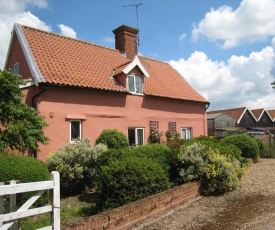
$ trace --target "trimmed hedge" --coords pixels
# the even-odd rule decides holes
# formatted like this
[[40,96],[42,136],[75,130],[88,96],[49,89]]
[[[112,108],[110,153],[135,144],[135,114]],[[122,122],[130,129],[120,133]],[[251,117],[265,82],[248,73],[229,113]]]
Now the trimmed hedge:
[[135,156],[140,157],[146,157],[152,160],[160,165],[164,171],[168,175],[170,170],[171,156],[170,157],[171,152],[170,148],[164,145],[160,144],[146,144],[148,145],[139,146],[135,148],[132,148],[131,151]]
[[122,158],[117,160],[112,160],[108,163],[106,165],[102,166],[100,171],[97,176],[97,186],[96,186],[99,197],[97,204],[98,210],[104,210],[114,208],[134,201],[165,190],[169,188],[170,186],[167,175],[165,174],[160,165],[146,157],[138,157],[131,155],[126,155]]
[[240,149],[242,153],[242,157],[249,158],[257,159],[259,156],[259,149],[258,144],[255,138],[249,136],[245,134],[235,134],[237,135],[228,136],[221,140],[221,143],[226,144],[232,144],[236,146]]
[[125,148],[129,147],[129,143],[127,137],[121,132],[115,129],[105,129],[96,140],[96,144],[102,143],[106,145],[107,145],[108,149],[118,149]]
[[[35,158],[30,157],[26,156],[6,155],[2,155],[0,158],[0,182],[7,182],[11,180],[18,180],[22,183],[34,182],[41,181],[46,181],[50,180],[50,174],[45,164],[41,161]],[[35,207],[40,206],[46,204],[49,200],[49,192],[44,193],[34,204]],[[17,195],[17,205],[21,205],[36,192],[28,193],[24,193],[21,195]]]

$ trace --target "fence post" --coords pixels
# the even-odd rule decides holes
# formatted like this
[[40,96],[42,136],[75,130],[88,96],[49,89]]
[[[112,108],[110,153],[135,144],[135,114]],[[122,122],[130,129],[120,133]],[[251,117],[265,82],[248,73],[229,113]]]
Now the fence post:
[[59,172],[55,171],[54,170],[51,174],[51,180],[53,180],[53,185],[54,183],[53,190],[53,203],[52,222],[53,230],[59,230],[60,228],[60,177]]
[[[4,196],[0,196],[0,215],[4,213]],[[0,228],[3,224],[4,223],[0,221]],[[0,182],[0,185],[4,185],[4,182]]]
[[[8,212],[10,212],[8,213],[15,212],[17,211],[16,198],[16,194],[12,194],[10,195],[9,196]],[[10,228],[10,230],[18,230],[19,228],[19,220],[16,220]],[[10,185],[16,184],[18,182],[15,180],[11,180],[10,183]]]

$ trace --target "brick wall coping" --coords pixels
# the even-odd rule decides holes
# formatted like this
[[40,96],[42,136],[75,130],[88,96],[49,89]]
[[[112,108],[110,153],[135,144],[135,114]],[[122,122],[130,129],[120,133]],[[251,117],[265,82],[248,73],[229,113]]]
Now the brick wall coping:
[[65,230],[95,230],[112,229],[123,230],[128,229],[139,223],[143,222],[147,219],[155,216],[163,212],[179,205],[190,199],[198,197],[200,194],[200,182],[191,182],[175,187],[171,189],[151,196],[128,204],[119,207],[111,210],[105,211],[96,215],[87,218],[82,222],[71,225],[64,226],[60,229]]

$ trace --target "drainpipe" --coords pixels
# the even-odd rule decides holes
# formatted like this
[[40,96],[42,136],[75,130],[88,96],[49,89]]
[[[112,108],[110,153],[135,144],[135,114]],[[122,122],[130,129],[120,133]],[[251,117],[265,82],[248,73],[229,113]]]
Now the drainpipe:
[[[206,127],[205,122],[202,123],[205,125],[203,125],[204,127],[203,126],[204,132],[205,137],[207,135],[208,137],[208,124]],[[209,108],[210,104],[210,102],[207,102],[206,105],[206,110]],[[206,116],[206,125],[208,123],[207,120],[207,113],[205,113],[204,115],[204,122],[205,121],[205,114]]]
[[[35,106],[35,99],[39,97],[38,96],[45,92],[48,88],[47,86],[46,88],[36,94],[32,97],[32,108],[36,109]],[[37,153],[38,152],[34,151],[34,158],[37,158]]]
[[34,109],[35,102],[35,98],[38,98],[38,96],[45,92],[48,88],[47,86],[46,88],[39,92],[35,95],[32,97],[32,106]]

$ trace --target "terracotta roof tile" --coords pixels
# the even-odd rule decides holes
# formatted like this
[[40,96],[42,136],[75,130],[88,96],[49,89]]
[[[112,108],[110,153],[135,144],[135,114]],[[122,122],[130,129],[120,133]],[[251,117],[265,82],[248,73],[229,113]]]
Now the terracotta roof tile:
[[112,79],[110,77],[114,68],[122,64],[129,59],[127,59],[116,50],[70,38],[23,26],[24,34],[41,73],[44,79],[47,83],[75,86],[107,90],[127,92],[127,90]]
[[275,110],[267,110],[267,111],[272,119],[274,120],[275,118]]
[[263,107],[262,109],[258,109],[250,110],[258,121],[260,119],[260,117],[264,111]]
[[222,113],[226,113],[230,115],[238,122],[241,117],[245,111],[246,109],[246,107],[242,107],[240,108],[236,108],[228,109],[220,110],[210,111],[206,113],[209,114],[213,114]]
[[[115,68],[115,75],[118,74],[133,60],[125,57],[117,50],[74,39],[32,28],[26,26],[22,26],[23,33],[38,67],[46,83],[74,86],[113,91],[124,92],[129,91],[111,77]],[[145,95],[149,95],[176,99],[193,101],[206,103],[207,101],[186,82],[179,73],[175,70],[167,63],[158,61],[140,56],[140,60],[142,64],[148,72],[150,76],[145,79],[144,87]]]
[[171,67],[169,63],[162,62],[142,56],[140,56],[141,63],[149,73],[149,77],[144,79],[144,94],[148,95],[164,97],[176,99],[180,99],[201,102],[207,102],[207,100],[203,97],[188,84],[178,72]]

